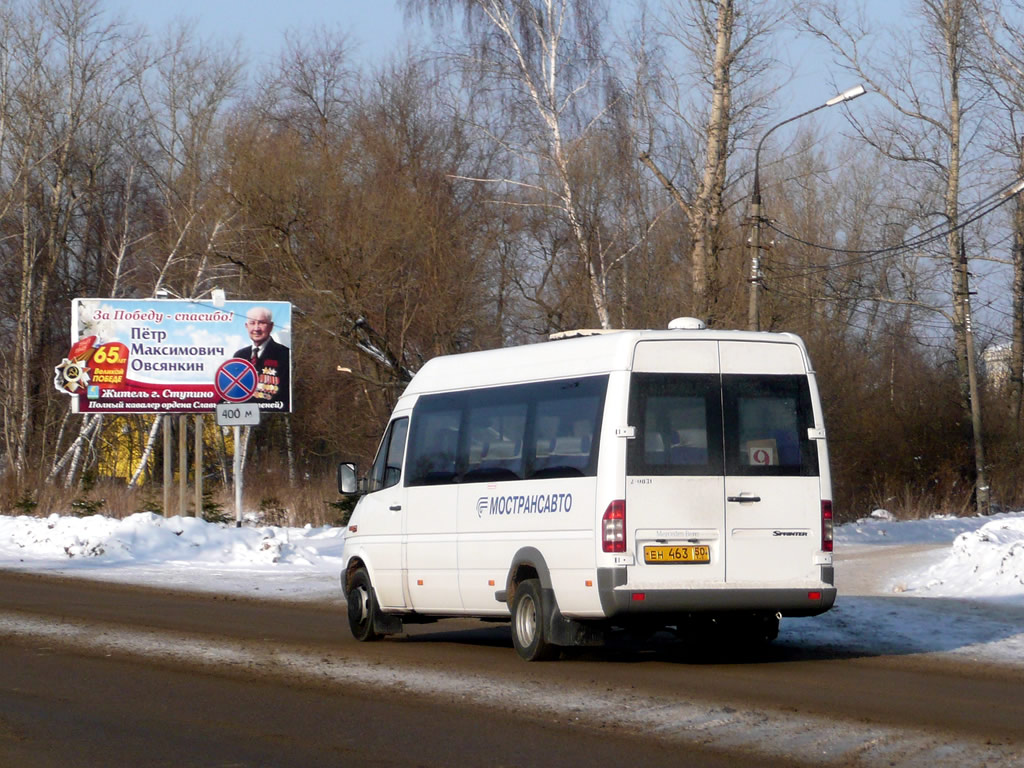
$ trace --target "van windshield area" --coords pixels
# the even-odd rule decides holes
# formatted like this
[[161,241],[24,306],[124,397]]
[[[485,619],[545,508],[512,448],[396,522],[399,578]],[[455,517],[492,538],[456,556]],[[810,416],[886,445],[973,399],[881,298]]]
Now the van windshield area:
[[791,375],[729,375],[633,373],[629,409],[630,424],[637,428],[636,438],[630,442],[627,455],[627,474],[634,475],[818,475],[817,448],[808,438],[807,429],[814,423],[806,377]]

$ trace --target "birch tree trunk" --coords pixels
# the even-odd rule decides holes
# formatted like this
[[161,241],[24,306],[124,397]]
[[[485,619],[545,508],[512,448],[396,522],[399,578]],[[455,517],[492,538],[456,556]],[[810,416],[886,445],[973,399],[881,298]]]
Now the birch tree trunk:
[[153,423],[149,431],[148,437],[138,465],[135,470],[128,484],[129,489],[135,488],[138,484],[140,478],[148,465],[155,448],[161,429],[161,425],[163,420],[161,414],[157,414],[153,416]]
[[86,447],[100,430],[103,419],[101,414],[89,417],[85,426],[74,443],[70,468],[65,476],[64,487],[69,490],[73,485],[83,458],[88,453]]
[[719,229],[723,212],[723,194],[726,177],[726,167],[731,116],[732,85],[730,72],[733,59],[732,42],[735,13],[733,0],[718,0],[714,51],[713,55],[711,108],[708,121],[704,169],[693,209],[696,219],[690,223],[693,243],[692,262],[695,307],[699,315],[712,325],[716,318],[713,308],[718,300],[718,271]]
[[[962,120],[960,90],[964,52],[962,34],[965,22],[963,15],[965,11],[962,0],[927,0],[924,4],[926,11],[932,14],[936,29],[944,43],[944,72],[948,87],[948,123],[946,132],[948,157],[945,196],[945,215],[950,230],[947,239],[947,253],[951,273],[954,346],[961,400],[967,414],[971,410],[966,326],[969,296],[969,273],[966,263],[961,269],[961,258],[964,253],[962,235],[957,225],[959,218]],[[976,442],[981,439],[981,435],[975,435]]]
[[[691,60],[690,66],[703,76],[676,85],[678,103],[670,108],[700,146],[692,152],[701,162],[692,172],[696,182],[690,193],[679,190],[653,157],[653,148],[649,147],[639,157],[669,193],[686,218],[690,236],[690,281],[692,289],[692,313],[703,318],[711,325],[722,319],[720,270],[728,165],[735,133],[747,129],[763,97],[751,97],[741,106],[734,102],[734,81],[737,76],[747,83],[764,78],[770,64],[763,58],[761,41],[772,34],[778,24],[781,12],[777,3],[736,0],[686,0],[667,12],[662,35],[676,43]],[[773,89],[766,86],[762,91],[769,95]]]

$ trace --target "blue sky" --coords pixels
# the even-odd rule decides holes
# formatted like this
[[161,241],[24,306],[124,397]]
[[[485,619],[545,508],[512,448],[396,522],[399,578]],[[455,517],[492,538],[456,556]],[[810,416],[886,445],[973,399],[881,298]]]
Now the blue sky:
[[[238,39],[253,66],[276,62],[286,30],[295,30],[301,34],[318,27],[337,28],[346,33],[355,47],[356,58],[370,65],[383,63],[393,51],[411,39],[427,39],[434,33],[426,19],[414,19],[406,24],[398,0],[162,0],[105,0],[104,7],[145,25],[154,36],[159,38],[170,22],[179,17],[197,20],[199,36],[209,41],[229,44]],[[824,73],[830,62],[818,59],[823,51],[791,44],[783,46],[782,55],[796,59],[793,63],[798,70],[793,99],[802,102],[806,98],[809,105],[832,96],[828,77]],[[867,6],[881,19],[898,20],[906,0],[867,0]],[[647,0],[655,7],[660,0]],[[854,84],[844,82],[839,87],[844,88]]]
[[159,37],[170,22],[179,17],[197,20],[199,36],[214,42],[230,43],[238,39],[254,65],[275,60],[286,30],[293,29],[301,33],[315,27],[337,27],[348,34],[357,47],[360,58],[372,63],[383,60],[394,46],[402,42],[404,34],[403,15],[395,0],[167,0],[108,0],[107,7],[113,11],[120,11],[126,18],[144,24],[154,36]]

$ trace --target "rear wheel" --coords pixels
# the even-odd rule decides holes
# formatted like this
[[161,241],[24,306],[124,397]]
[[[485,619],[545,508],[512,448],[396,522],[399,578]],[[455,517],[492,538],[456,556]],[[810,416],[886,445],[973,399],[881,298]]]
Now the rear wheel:
[[375,619],[379,609],[371,584],[369,576],[365,568],[359,568],[352,577],[347,594],[349,627],[354,638],[362,642],[376,640],[383,636],[375,630]]
[[511,623],[513,643],[516,651],[525,661],[542,661],[557,658],[560,649],[548,642],[545,636],[545,618],[541,594],[540,582],[535,579],[530,579],[519,584],[515,591],[511,607],[512,619]]

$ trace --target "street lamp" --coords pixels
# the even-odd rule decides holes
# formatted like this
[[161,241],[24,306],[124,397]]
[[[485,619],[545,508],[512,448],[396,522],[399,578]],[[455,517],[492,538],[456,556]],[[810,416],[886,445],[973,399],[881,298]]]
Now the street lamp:
[[749,330],[760,331],[759,306],[759,294],[761,279],[760,271],[761,229],[762,222],[759,171],[759,160],[762,147],[769,135],[779,128],[822,109],[851,100],[866,93],[866,89],[860,84],[835,96],[824,103],[776,124],[763,135],[756,148],[753,187],[750,206],[750,215],[752,230],[750,241],[751,251],[751,268],[748,319]]

